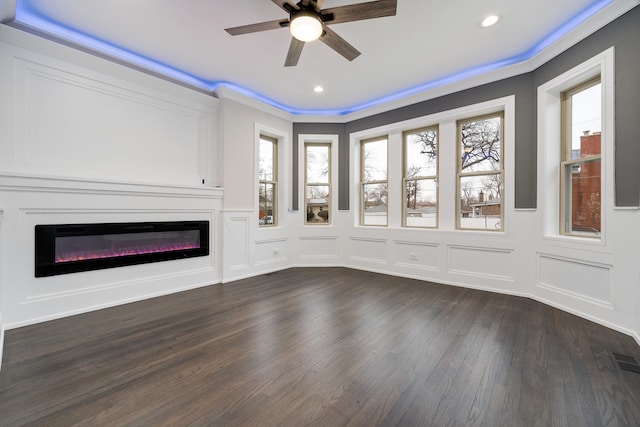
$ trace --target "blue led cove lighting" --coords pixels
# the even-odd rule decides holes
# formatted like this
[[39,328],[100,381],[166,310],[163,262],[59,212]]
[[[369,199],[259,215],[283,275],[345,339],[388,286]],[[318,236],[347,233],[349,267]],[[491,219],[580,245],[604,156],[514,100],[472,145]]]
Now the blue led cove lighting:
[[414,95],[429,90],[529,60],[564,36],[608,5],[614,0],[596,0],[534,45],[522,53],[501,60],[464,70],[433,80],[355,105],[334,109],[306,109],[289,106],[276,101],[253,90],[228,81],[207,81],[179,69],[139,54],[82,32],[42,15],[30,0],[16,0],[16,6],[14,26],[40,31],[58,39],[148,71],[202,90],[212,92],[224,87],[255,100],[294,115],[325,116],[343,116]]

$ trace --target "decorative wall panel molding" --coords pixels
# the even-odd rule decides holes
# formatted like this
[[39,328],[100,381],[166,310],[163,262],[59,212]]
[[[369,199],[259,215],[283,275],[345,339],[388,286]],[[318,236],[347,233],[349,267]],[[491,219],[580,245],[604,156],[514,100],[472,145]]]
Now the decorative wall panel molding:
[[201,103],[166,95],[113,78],[42,56],[30,55],[30,58],[14,57],[15,86],[15,130],[11,150],[14,154],[13,159],[5,159],[4,169],[60,176],[91,178],[108,177],[115,180],[194,185],[209,180],[209,163],[203,160],[209,158],[215,118],[214,101],[203,98]]
[[223,236],[224,248],[223,257],[224,271],[229,272],[237,270],[241,270],[249,268],[250,263],[249,256],[250,235],[249,226],[249,218],[246,216],[239,216],[225,212],[224,215],[224,227]]
[[513,263],[511,249],[500,249],[484,247],[467,246],[459,245],[450,245],[448,248],[448,272],[453,273],[475,275],[500,280],[513,280],[513,275],[512,267]]
[[611,298],[612,265],[605,264],[547,254],[538,253],[538,281],[537,286],[566,296],[602,306],[612,309]]
[[298,258],[305,260],[338,260],[338,236],[301,236],[299,239],[299,247]]
[[279,264],[288,261],[288,238],[272,238],[270,239],[255,240],[255,249],[256,257],[255,266],[262,266],[274,264]]
[[439,270],[438,250],[440,245],[433,243],[424,243],[408,241],[395,240],[395,259],[394,263],[396,266],[435,271]]
[[351,260],[377,264],[388,264],[386,249],[387,239],[381,239],[357,237],[351,236],[350,239],[350,244],[349,259]]

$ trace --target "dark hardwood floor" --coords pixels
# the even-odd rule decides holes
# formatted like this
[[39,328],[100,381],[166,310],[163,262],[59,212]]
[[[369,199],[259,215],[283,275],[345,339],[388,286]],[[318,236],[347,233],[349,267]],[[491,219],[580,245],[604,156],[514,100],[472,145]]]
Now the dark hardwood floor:
[[347,426],[470,426],[640,426],[640,374],[618,368],[611,353],[631,356],[640,362],[640,349],[630,337],[531,300],[341,268],[300,268],[167,296],[7,331],[0,382],[0,425],[87,426]]

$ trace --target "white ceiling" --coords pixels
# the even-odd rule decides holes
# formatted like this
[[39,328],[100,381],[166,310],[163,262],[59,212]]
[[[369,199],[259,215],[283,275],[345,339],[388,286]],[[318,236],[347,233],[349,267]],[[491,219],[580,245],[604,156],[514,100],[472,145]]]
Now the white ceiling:
[[[233,92],[259,98],[292,114],[326,114],[339,115],[423,99],[466,82],[491,79],[528,70],[541,58],[546,60],[638,4],[638,0],[398,0],[397,16],[331,25],[332,29],[363,53],[351,63],[320,42],[306,43],[297,67],[283,67],[291,36],[287,28],[231,37],[224,28],[284,18],[288,15],[270,0],[17,0],[14,26],[35,28],[56,37],[79,44],[206,90],[216,90],[221,82],[226,82]],[[489,13],[499,14],[502,20],[489,29],[480,28],[479,21]],[[323,8],[364,2],[360,0],[325,0]],[[312,91],[315,85],[324,85],[325,91],[319,95]]]

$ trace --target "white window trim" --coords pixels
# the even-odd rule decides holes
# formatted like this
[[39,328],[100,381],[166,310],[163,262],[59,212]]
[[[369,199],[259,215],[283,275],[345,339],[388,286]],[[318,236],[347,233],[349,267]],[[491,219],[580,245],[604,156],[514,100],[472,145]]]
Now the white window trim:
[[[337,212],[338,202],[338,146],[339,136],[328,134],[298,134],[298,198],[300,218],[301,224],[305,227],[325,229],[334,226]],[[305,143],[312,143],[329,144],[331,161],[330,167],[331,171],[331,179],[330,193],[331,195],[329,216],[330,218],[329,224],[307,224],[305,220],[306,213],[305,208]]]
[[364,150],[365,144],[378,142],[382,141],[386,141],[386,180],[378,180],[364,181],[364,172],[361,168],[358,172],[359,181],[358,192],[359,207],[361,208],[364,195],[364,185],[376,185],[386,182],[387,188],[386,220],[385,224],[364,224],[365,220],[365,211],[359,208],[358,217],[358,225],[364,227],[385,228],[389,227],[390,213],[391,199],[395,199],[395,196],[392,196],[392,192],[390,185],[390,164],[392,161],[390,158],[390,140],[389,135],[380,135],[372,138],[362,139],[359,142],[359,149],[358,154],[360,161],[360,167],[362,167],[362,160],[364,157]]
[[[543,239],[578,247],[599,247],[608,251],[607,238],[609,227],[608,222],[611,217],[615,199],[613,174],[615,149],[614,122],[614,47],[610,48],[544,84],[538,87],[537,97],[538,103],[537,113],[538,155],[537,183],[538,193],[537,205],[541,210],[541,234]],[[560,231],[560,171],[562,140],[561,135],[561,93],[596,76],[600,75],[602,94],[602,135],[601,192],[604,196],[601,201],[601,231],[600,238],[564,235]]]
[[[439,161],[440,142],[439,127],[437,123],[436,125],[428,126],[416,129],[410,129],[403,131],[402,138],[402,180],[401,225],[402,228],[411,229],[438,229],[439,197],[439,191],[438,181],[439,167],[440,159]],[[406,197],[407,199],[406,188],[407,182],[413,180],[413,178],[407,178],[406,147],[407,149],[406,139],[407,135],[413,134],[427,130],[425,131],[434,130],[436,134],[436,171],[435,178],[423,178],[426,176],[422,176],[417,180],[422,180],[435,179],[436,183],[436,213],[435,226],[411,226],[407,225],[407,208]],[[429,177],[433,177],[433,175],[429,175]]]
[[[289,199],[288,194],[290,166],[286,163],[286,159],[289,158],[289,135],[282,131],[255,122],[254,127],[254,166],[253,183],[254,193],[253,197],[254,203],[254,211],[255,227],[261,232],[285,228],[287,205]],[[258,172],[259,166],[259,151],[260,137],[263,135],[277,140],[277,199],[276,203],[277,209],[277,225],[272,227],[260,227],[258,221],[258,214],[259,209],[258,196],[258,185],[260,180]]]
[[[456,121],[456,194],[460,197],[461,188],[460,183],[464,177],[477,176],[500,175],[503,184],[501,190],[504,194],[505,161],[504,146],[505,135],[505,114],[500,111],[479,116],[460,119]],[[461,153],[460,151],[462,142],[461,137],[461,123],[472,121],[484,120],[499,117],[501,122],[500,137],[500,168],[496,170],[481,171],[473,172],[464,172],[461,168]],[[461,226],[461,207],[459,201],[456,202],[456,230],[479,231],[490,231],[494,233],[499,233],[504,230],[505,216],[505,205],[501,198],[500,216],[501,226],[500,230],[492,230],[477,228],[465,228]]]
[[[489,235],[496,236],[509,234],[511,214],[514,210],[515,138],[515,95],[508,96],[437,113],[361,131],[350,134],[350,202],[352,207],[354,227],[371,229],[373,226],[359,225],[360,199],[360,141],[388,134],[388,181],[389,189],[388,224],[387,229],[399,229],[422,233],[451,232],[455,234]],[[503,155],[504,159],[504,223],[502,231],[467,230],[456,230],[456,205],[458,198],[456,180],[456,120],[497,112],[504,111]],[[439,143],[438,228],[410,228],[402,227],[402,152],[403,132],[408,130],[437,125],[439,130]]]

